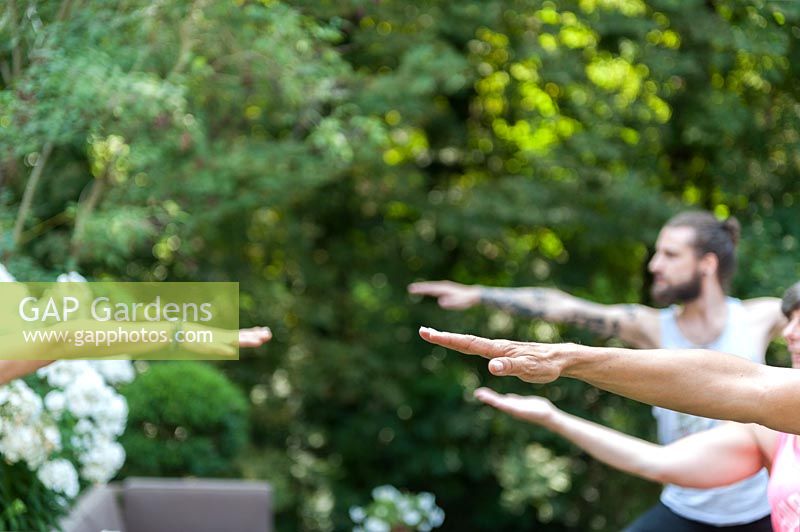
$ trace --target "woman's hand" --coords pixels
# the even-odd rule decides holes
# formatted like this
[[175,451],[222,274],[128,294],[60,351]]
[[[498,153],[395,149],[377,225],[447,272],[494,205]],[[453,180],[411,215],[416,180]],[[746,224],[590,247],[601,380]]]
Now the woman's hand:
[[252,348],[261,346],[272,338],[271,330],[267,327],[258,327],[236,330],[229,330],[199,325],[195,323],[184,323],[183,328],[183,334],[184,340],[179,345],[192,352],[200,354],[215,355],[236,356],[238,346]]
[[258,347],[271,340],[272,336],[271,330],[267,327],[254,327],[246,329],[239,329],[238,342],[239,347]]
[[520,396],[516,394],[500,394],[488,388],[478,388],[474,394],[477,399],[484,403],[519,419],[547,427],[559,411],[549,400],[536,396]]

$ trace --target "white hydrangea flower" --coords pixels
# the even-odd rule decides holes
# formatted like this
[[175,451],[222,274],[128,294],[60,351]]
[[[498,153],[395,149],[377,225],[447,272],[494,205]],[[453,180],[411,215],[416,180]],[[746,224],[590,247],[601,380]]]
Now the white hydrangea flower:
[[357,506],[349,508],[349,515],[351,519],[354,523],[361,523],[366,517],[366,513],[363,508]]
[[101,435],[109,437],[116,437],[122,435],[126,427],[128,412],[128,407],[127,402],[123,396],[118,394],[112,390],[113,395],[109,397],[105,408],[95,413],[94,417],[98,425],[97,430]]
[[372,494],[373,498],[377,501],[395,502],[401,497],[401,493],[394,486],[388,485],[383,485],[377,487],[373,489]]
[[9,412],[8,417],[16,422],[21,422],[28,420],[32,422],[38,420],[43,408],[43,402],[40,396],[33,391],[23,380],[15,380],[10,383],[2,387],[2,393],[0,393],[0,405],[4,405]]
[[405,513],[414,509],[411,501],[409,496],[404,496],[398,500],[396,504],[397,510],[401,513]]
[[390,525],[386,522],[382,520],[375,517],[368,517],[364,523],[364,528],[366,532],[390,532]]
[[37,473],[39,480],[49,489],[55,492],[64,494],[67,498],[73,498],[78,495],[79,486],[78,474],[71,462],[65,459],[59,459],[47,462],[40,467]]
[[58,388],[64,388],[68,385],[73,382],[81,375],[88,372],[96,373],[87,361],[79,360],[60,360],[55,362],[37,370],[37,376],[46,379],[49,385]]
[[122,466],[125,459],[125,452],[123,447],[115,441],[104,439],[97,439],[94,446],[85,453],[80,456],[79,460],[82,465],[81,472],[81,476],[85,479],[91,482],[95,482],[104,483],[111,479]]
[[46,425],[42,431],[42,438],[49,452],[55,452],[60,451],[62,447],[61,442],[61,434],[57,426],[53,425]]
[[0,282],[16,282],[16,280],[10,273],[2,263],[0,263]]
[[410,510],[402,513],[402,518],[404,523],[409,526],[413,526],[417,525],[420,521],[422,517],[418,511],[414,510]]
[[94,431],[95,427],[93,423],[87,418],[82,418],[75,424],[74,429],[75,434],[82,436],[90,434]]
[[420,532],[428,532],[437,527],[441,526],[444,521],[444,511],[435,504],[435,497],[432,493],[424,492],[417,494],[405,493],[390,485],[381,485],[372,490],[374,502],[365,508],[359,507],[351,507],[350,512],[351,519],[357,526],[352,530],[366,532],[385,530],[390,530],[395,526]]
[[111,385],[125,384],[133,381],[136,375],[135,369],[131,361],[125,360],[96,360],[90,362],[91,366]]
[[65,398],[68,410],[77,417],[87,417],[103,411],[112,398],[116,395],[115,391],[105,384],[101,376],[88,365],[87,370],[76,377],[64,390]]
[[65,408],[65,398],[63,392],[58,390],[52,390],[46,394],[44,400],[44,407],[57,419],[59,419]]
[[430,524],[434,527],[438,527],[442,525],[444,521],[445,516],[444,512],[441,508],[437,507],[429,515]]
[[435,496],[432,494],[427,492],[423,492],[418,495],[418,503],[422,511],[426,513],[433,511],[436,507],[435,502]]
[[77,272],[71,271],[72,272],[65,273],[58,276],[56,280],[58,282],[87,282],[87,279]]
[[28,425],[20,425],[5,431],[0,441],[0,451],[8,463],[15,463],[21,461],[25,461],[31,469],[36,469],[47,459],[44,442],[41,435],[34,426]]

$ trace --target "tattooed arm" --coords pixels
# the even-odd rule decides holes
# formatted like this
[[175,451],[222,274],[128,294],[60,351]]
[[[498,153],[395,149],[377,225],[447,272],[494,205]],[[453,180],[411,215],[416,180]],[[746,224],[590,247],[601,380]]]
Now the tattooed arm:
[[603,305],[578,298],[557,289],[547,288],[522,288],[518,289],[490,288],[481,288],[480,301],[485,304],[505,309],[516,314],[558,323],[562,323],[581,327],[601,336],[618,338],[635,347],[656,347],[658,340],[658,316],[656,310],[640,305]]
[[584,328],[604,337],[617,337],[633,347],[650,348],[657,346],[659,333],[658,312],[654,309],[640,305],[602,305],[578,298],[557,289],[547,288],[492,288],[475,285],[471,286],[445,281],[414,283],[408,287],[411,293],[436,297],[443,308],[454,309],[464,309],[480,304],[497,307],[519,315],[551,322],[568,324]]

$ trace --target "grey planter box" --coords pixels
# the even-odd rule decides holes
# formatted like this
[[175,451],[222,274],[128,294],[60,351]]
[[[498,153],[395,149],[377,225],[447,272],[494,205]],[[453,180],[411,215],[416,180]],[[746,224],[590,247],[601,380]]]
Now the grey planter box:
[[271,489],[267,483],[237,480],[199,479],[128,478],[122,482],[95,486],[80,497],[73,510],[61,524],[64,532],[99,532],[103,531],[136,532],[177,532],[181,531],[204,532],[234,531],[241,532],[273,532]]

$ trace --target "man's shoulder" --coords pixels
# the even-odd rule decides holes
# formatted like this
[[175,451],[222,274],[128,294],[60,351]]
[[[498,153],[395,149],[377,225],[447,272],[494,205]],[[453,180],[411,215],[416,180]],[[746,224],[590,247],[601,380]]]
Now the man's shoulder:
[[759,297],[740,301],[747,312],[768,313],[781,313],[781,299],[774,297]]
[[742,301],[742,305],[748,319],[766,326],[771,329],[774,329],[773,335],[778,327],[782,326],[784,318],[781,308],[781,299],[772,297],[760,297]]

